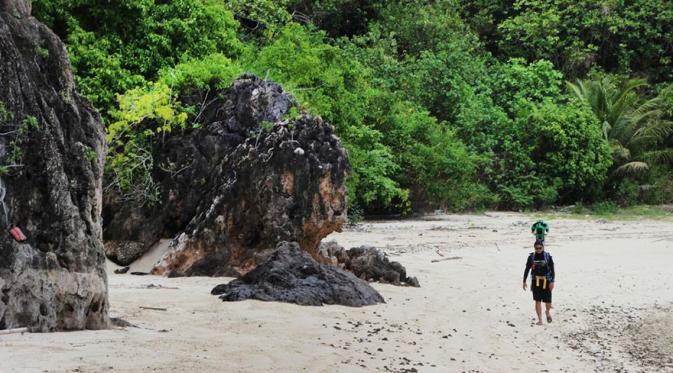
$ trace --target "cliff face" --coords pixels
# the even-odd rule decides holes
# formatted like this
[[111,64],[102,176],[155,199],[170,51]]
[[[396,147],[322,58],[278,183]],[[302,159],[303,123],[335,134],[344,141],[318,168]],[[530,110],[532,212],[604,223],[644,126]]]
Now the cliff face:
[[30,0],[0,0],[0,11],[3,11],[17,18],[26,18],[30,16],[31,12],[31,5],[32,5]]
[[316,258],[320,239],[339,228],[346,220],[346,197],[345,182],[350,169],[346,153],[332,127],[318,118],[301,114],[289,115],[293,101],[278,85],[252,76],[242,76],[227,90],[215,92],[197,92],[182,98],[183,103],[200,107],[199,129],[172,135],[158,143],[153,152],[155,169],[152,177],[161,187],[161,203],[153,208],[129,204],[110,191],[105,196],[105,236],[116,243],[107,247],[110,258],[132,257],[126,254],[138,245],[123,245],[120,241],[136,241],[146,246],[163,237],[179,237],[172,249],[154,269],[153,273],[173,275],[239,275],[255,267],[261,257],[275,248],[279,241],[295,241]]
[[107,281],[101,231],[102,174],[105,149],[104,130],[98,115],[89,103],[75,92],[72,74],[64,45],[46,26],[29,16],[30,1],[0,0],[0,149],[0,328],[28,327],[32,330],[43,331],[108,327]]

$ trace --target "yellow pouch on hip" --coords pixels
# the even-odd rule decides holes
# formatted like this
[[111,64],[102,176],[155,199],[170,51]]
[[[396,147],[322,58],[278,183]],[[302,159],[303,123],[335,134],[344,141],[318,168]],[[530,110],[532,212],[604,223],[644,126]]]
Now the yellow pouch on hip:
[[543,283],[542,288],[545,289],[546,289],[547,285],[547,280],[546,276],[535,276],[535,279],[536,287],[540,287],[540,283],[541,279]]

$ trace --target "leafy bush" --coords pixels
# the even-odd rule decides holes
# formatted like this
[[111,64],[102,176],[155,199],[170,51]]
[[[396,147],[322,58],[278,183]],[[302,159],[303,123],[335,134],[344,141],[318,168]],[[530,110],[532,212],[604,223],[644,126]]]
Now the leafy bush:
[[115,95],[144,84],[144,80],[153,80],[161,69],[170,68],[187,59],[203,57],[215,53],[222,53],[229,57],[237,57],[243,53],[244,46],[237,37],[238,24],[223,3],[215,0],[176,0],[156,2],[152,0],[125,0],[101,2],[93,0],[37,0],[33,2],[34,14],[54,29],[67,43],[79,90],[93,102],[96,107],[106,112],[114,106]]
[[[634,71],[645,72],[656,81],[673,79],[671,67],[673,63],[669,41],[673,28],[673,3],[666,0],[610,1],[574,0],[544,1],[516,0],[511,9],[507,9],[507,17],[494,15],[498,20],[498,54],[509,57],[522,57],[529,61],[544,59],[551,61],[572,79],[585,74],[593,67],[599,66],[608,71],[627,73]],[[495,7],[494,11],[502,10]]]
[[391,149],[383,143],[383,134],[372,126],[371,120],[379,120],[367,116],[367,96],[373,93],[367,82],[369,71],[355,61],[343,58],[338,47],[327,44],[323,33],[313,32],[297,24],[291,24],[282,30],[278,39],[260,50],[249,64],[252,70],[263,76],[267,76],[280,83],[303,103],[304,108],[324,118],[335,126],[338,133],[343,139],[353,166],[353,175],[349,182],[349,195],[351,203],[359,203],[365,206],[376,203],[385,206],[397,205],[398,207],[407,204],[408,194],[392,177],[398,173],[400,168],[395,162]]
[[135,88],[118,97],[119,108],[111,112],[111,116],[114,121],[107,128],[107,140],[109,148],[106,165],[106,171],[108,187],[116,187],[124,198],[143,204],[147,203],[152,204],[158,202],[159,191],[152,178],[151,174],[153,167],[152,142],[173,131],[186,128],[188,124],[188,115],[176,101],[175,94],[165,83],[155,83],[143,88]]
[[400,57],[412,56],[419,57],[422,52],[438,51],[445,42],[449,44],[460,42],[463,46],[462,51],[468,52],[479,45],[478,37],[472,32],[459,16],[459,9],[456,3],[451,1],[408,0],[410,1],[389,1],[380,12],[379,19],[371,24],[370,28],[381,35],[388,36],[395,40],[397,52]]
[[234,15],[241,24],[241,38],[246,39],[263,44],[274,39],[279,31],[292,20],[292,15],[288,12],[289,0],[225,0],[224,4]]
[[15,122],[14,112],[9,111],[0,101],[0,131],[3,131],[0,135],[4,137],[2,145],[3,154],[0,157],[0,175],[4,175],[14,170],[20,170],[23,166],[23,161],[25,145],[29,140],[30,136],[40,129],[40,123],[36,117],[29,115],[24,117],[19,121]]
[[594,214],[602,215],[615,213],[617,211],[618,207],[614,202],[610,201],[604,201],[602,202],[598,202],[591,205],[591,209]]
[[323,35],[292,23],[282,31],[278,39],[261,50],[251,63],[252,69],[281,83],[291,92],[295,94],[308,110],[323,117],[335,126],[349,152],[354,171],[349,186],[351,203],[362,204],[366,211],[409,211],[410,199],[454,207],[465,207],[461,195],[463,187],[473,181],[474,162],[464,146],[446,126],[430,116],[428,112],[386,89],[385,85],[376,80],[372,69],[362,63],[351,47],[339,48],[326,43]]
[[530,107],[528,114],[520,117],[518,121],[531,147],[530,153],[536,169],[557,189],[561,202],[567,203],[580,200],[591,201],[601,197],[601,187],[606,179],[611,160],[609,145],[603,137],[599,123],[588,108],[582,105],[573,103],[561,106],[545,99],[543,103]]
[[384,2],[380,0],[322,0],[318,1],[310,0],[289,0],[287,6],[289,11],[294,15],[297,20],[314,24],[327,32],[330,36],[350,36],[365,33],[369,22],[377,18],[380,11],[380,7]]
[[499,63],[492,69],[488,83],[494,104],[500,107],[511,116],[516,115],[515,111],[518,105],[523,102],[540,102],[546,99],[557,100],[562,97],[561,88],[563,81],[563,76],[549,61],[539,60],[529,64],[521,58],[510,59],[507,63]]
[[241,67],[223,54],[215,53],[200,59],[192,59],[168,69],[164,69],[159,72],[159,82],[176,89],[187,88],[192,88],[203,89],[207,87],[214,86],[221,89],[228,87],[243,71]]

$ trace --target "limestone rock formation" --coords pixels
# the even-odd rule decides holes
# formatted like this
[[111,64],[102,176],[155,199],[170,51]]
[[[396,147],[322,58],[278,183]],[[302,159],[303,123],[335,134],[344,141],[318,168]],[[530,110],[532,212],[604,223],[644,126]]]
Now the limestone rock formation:
[[98,115],[89,103],[75,92],[72,74],[64,45],[47,27],[30,16],[30,1],[0,0],[0,329],[26,327],[33,331],[45,331],[108,327],[107,281],[101,231],[102,174],[105,149],[104,130]]
[[397,262],[389,260],[386,254],[372,246],[362,246],[353,248],[346,250],[335,241],[329,241],[321,243],[319,252],[323,260],[334,265],[351,272],[356,276],[364,280],[383,282],[398,285],[420,287],[418,280],[414,277],[408,277],[404,266]]
[[350,273],[341,270],[333,266],[318,263],[296,243],[281,242],[273,253],[268,256],[266,260],[244,276],[229,283],[216,286],[211,293],[219,296],[223,301],[237,301],[249,299],[255,299],[265,301],[278,301],[303,305],[320,306],[326,304],[335,304],[356,307],[381,303],[385,303],[383,297],[366,282],[357,278]]
[[281,241],[296,241],[311,254],[316,256],[320,240],[331,232],[339,230],[346,219],[346,202],[345,181],[350,169],[345,151],[332,127],[318,118],[291,112],[294,100],[277,85],[253,76],[242,76],[227,90],[196,91],[181,98],[182,102],[199,108],[200,128],[169,136],[157,145],[153,153],[155,167],[153,178],[160,187],[162,203],[152,208],[125,203],[112,192],[104,197],[105,239],[139,241],[145,244],[146,249],[160,238],[177,237],[171,250],[153,270],[153,274],[182,275],[240,275],[252,269],[260,259]]

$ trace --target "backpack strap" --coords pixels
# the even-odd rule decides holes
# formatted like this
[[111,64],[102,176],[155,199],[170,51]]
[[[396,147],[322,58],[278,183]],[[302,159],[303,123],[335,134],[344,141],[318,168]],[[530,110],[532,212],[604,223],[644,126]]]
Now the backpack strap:
[[549,263],[551,255],[546,251],[544,251],[544,259],[546,263],[546,267],[545,265],[546,271],[546,276],[550,281],[551,279],[551,271]]

